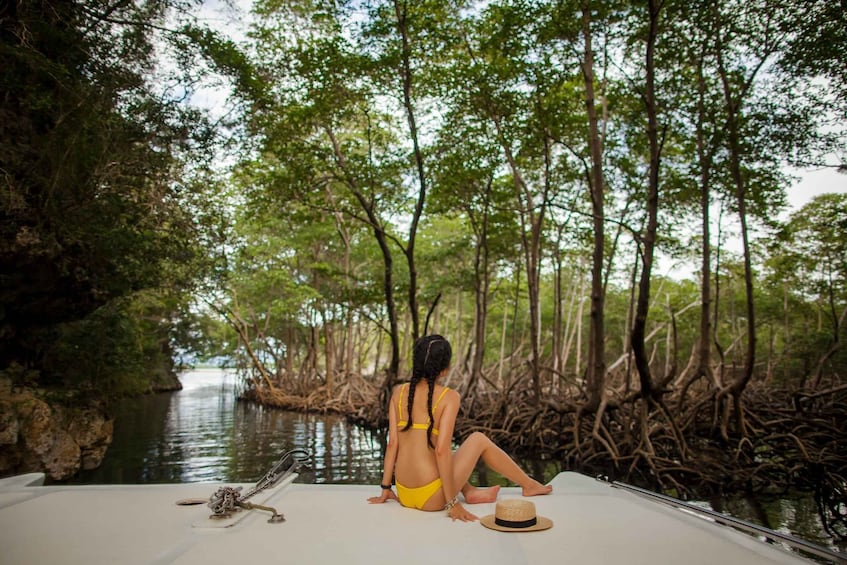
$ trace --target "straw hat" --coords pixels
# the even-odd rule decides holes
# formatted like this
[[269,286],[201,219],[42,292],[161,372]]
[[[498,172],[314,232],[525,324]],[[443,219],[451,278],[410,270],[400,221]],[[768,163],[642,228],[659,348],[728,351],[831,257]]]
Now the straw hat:
[[554,523],[549,518],[537,516],[534,502],[520,499],[507,499],[496,502],[495,514],[483,517],[480,521],[483,526],[495,530],[507,532],[522,532],[543,530],[551,528]]

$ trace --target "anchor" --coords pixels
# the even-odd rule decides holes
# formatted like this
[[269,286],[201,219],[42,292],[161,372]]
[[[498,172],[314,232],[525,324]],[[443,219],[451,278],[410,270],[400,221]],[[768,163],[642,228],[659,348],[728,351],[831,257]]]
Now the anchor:
[[[208,505],[212,512],[210,519],[223,519],[231,517],[233,513],[244,509],[248,510],[255,509],[267,511],[272,514],[267,523],[280,523],[285,521],[284,516],[276,511],[273,507],[247,502],[250,498],[262,491],[273,487],[300,470],[312,456],[308,451],[301,449],[293,449],[284,453],[281,457],[261,479],[248,491],[242,495],[242,487],[220,487],[208,500]],[[187,505],[205,503],[203,499],[178,500],[177,505]]]

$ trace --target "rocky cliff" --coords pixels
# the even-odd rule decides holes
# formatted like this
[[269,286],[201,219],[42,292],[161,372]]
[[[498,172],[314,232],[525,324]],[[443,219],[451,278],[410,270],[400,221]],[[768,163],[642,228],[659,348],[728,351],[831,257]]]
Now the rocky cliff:
[[34,390],[23,388],[13,388],[9,380],[0,379],[0,476],[36,471],[45,473],[54,479],[68,478],[82,469],[91,469],[99,466],[112,439],[113,431],[113,422],[99,403],[93,402],[86,406],[65,406],[58,402],[49,402],[46,396]]

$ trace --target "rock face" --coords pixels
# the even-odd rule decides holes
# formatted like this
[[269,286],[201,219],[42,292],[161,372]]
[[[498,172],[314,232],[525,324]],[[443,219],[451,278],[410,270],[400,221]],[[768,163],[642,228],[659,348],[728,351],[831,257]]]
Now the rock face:
[[80,407],[69,407],[56,403],[49,403],[31,390],[12,388],[9,380],[0,380],[0,476],[30,472],[43,472],[55,479],[69,478],[81,469],[91,469],[99,466],[113,438],[113,421],[98,404]]
[[182,390],[183,386],[175,373],[170,371],[169,371],[151,375],[152,381],[150,387],[150,392],[154,393],[167,392]]

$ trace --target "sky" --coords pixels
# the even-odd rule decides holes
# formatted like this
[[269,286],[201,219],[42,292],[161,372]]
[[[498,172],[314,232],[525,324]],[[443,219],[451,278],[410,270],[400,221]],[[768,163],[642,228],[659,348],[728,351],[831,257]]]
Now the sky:
[[837,172],[835,168],[792,172],[796,175],[800,176],[800,180],[787,189],[788,205],[792,211],[800,208],[815,196],[825,193],[847,193],[847,174]]

